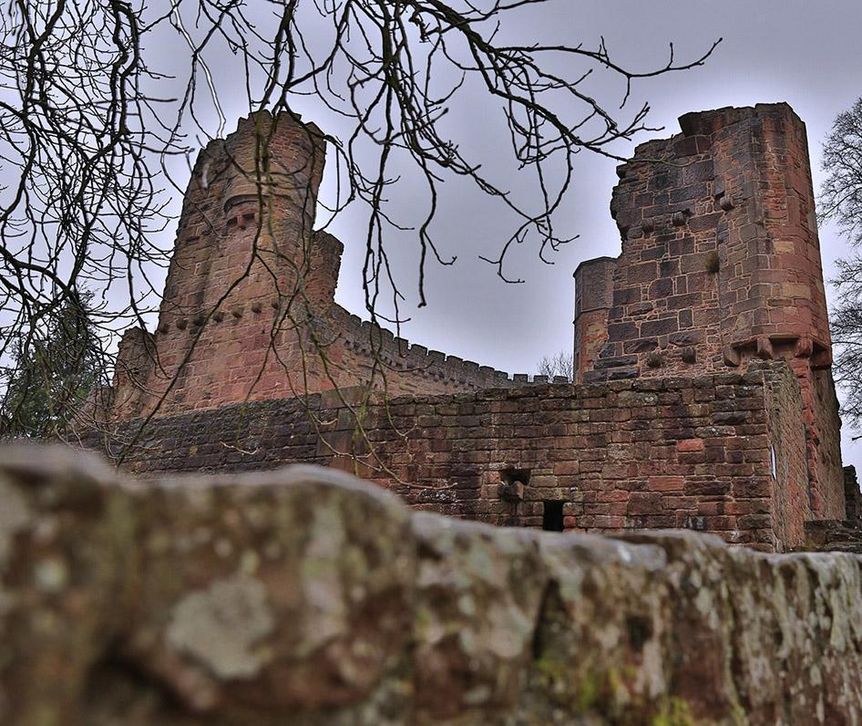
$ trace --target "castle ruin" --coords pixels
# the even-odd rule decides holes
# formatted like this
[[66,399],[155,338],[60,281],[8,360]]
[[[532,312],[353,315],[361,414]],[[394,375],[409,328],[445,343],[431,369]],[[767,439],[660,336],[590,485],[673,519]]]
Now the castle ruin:
[[681,134],[637,146],[633,159],[619,168],[611,208],[622,238],[622,254],[584,262],[575,272],[575,384],[508,374],[413,344],[344,310],[333,301],[343,244],[313,226],[326,145],[321,131],[289,114],[254,114],[226,139],[212,141],[198,158],[186,195],[157,328],[129,330],[121,342],[106,429],[85,435],[86,444],[122,456],[122,466],[138,473],[268,469],[296,461],[344,468],[400,494],[412,507],[497,524],[608,533],[637,529],[682,528],[715,533],[728,542],[776,552],[802,546],[808,522],[844,520],[849,507],[856,511],[855,491],[846,496],[840,456],[838,410],[831,373],[831,351],[805,127],[786,103],[688,114],[680,118]]

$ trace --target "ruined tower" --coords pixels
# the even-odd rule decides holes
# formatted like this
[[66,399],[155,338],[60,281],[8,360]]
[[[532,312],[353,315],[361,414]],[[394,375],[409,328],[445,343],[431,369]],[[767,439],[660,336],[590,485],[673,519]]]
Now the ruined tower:
[[830,370],[831,348],[805,127],[787,103],[686,114],[680,120],[682,134],[638,146],[634,158],[618,168],[619,181],[610,206],[622,238],[622,253],[615,262],[602,258],[585,263],[578,270],[575,326],[579,380],[588,381],[679,375],[744,368],[751,359],[785,359],[796,375],[803,397],[811,510],[825,518],[843,516],[843,503],[837,495],[841,475],[837,406]]
[[310,317],[333,298],[341,246],[334,238],[312,234],[317,192],[323,171],[325,143],[320,131],[287,112],[276,115],[260,112],[240,121],[236,132],[224,140],[212,140],[197,158],[185,198],[155,335],[136,329],[127,333],[120,348],[115,410],[125,417],[148,413],[159,401],[168,409],[205,407],[238,400],[250,393],[273,397],[295,395],[284,369],[300,370],[301,343]]

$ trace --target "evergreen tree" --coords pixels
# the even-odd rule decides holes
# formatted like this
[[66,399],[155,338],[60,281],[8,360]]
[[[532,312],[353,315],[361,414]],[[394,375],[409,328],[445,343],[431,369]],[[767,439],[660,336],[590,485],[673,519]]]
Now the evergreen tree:
[[42,437],[61,434],[94,387],[105,382],[100,342],[89,312],[92,292],[69,296],[64,303],[42,316],[40,325],[32,327],[13,349],[11,364],[0,369],[0,386],[5,387],[0,402],[0,437]]

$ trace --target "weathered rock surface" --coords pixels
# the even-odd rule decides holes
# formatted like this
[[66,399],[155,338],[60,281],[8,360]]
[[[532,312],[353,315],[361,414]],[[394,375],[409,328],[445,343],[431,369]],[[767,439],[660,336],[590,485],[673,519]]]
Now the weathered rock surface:
[[636,535],[623,540],[490,527],[410,512],[392,495],[337,472],[303,466],[251,475],[136,482],[120,477],[97,459],[57,448],[0,448],[0,723],[32,725],[351,724],[738,724],[853,724],[862,721],[862,558],[847,553],[768,555],[727,547],[714,538],[679,532]]

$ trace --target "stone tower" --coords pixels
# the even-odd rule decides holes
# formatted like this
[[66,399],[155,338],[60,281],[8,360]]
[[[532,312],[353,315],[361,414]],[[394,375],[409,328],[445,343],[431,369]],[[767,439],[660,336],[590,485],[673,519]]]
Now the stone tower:
[[[639,146],[632,160],[620,166],[610,209],[622,236],[622,253],[615,262],[603,258],[586,263],[578,269],[575,330],[579,380],[592,381],[648,376],[687,375],[744,367],[753,358],[786,360],[796,375],[803,394],[811,510],[826,519],[843,517],[843,502],[826,492],[838,492],[841,474],[837,406],[831,374],[831,348],[805,126],[786,103],[687,114],[680,119],[682,133],[669,139],[652,141]],[[604,330],[596,323],[599,318],[607,320]]]
[[312,234],[317,192],[324,166],[325,142],[320,131],[286,111],[275,116],[263,111],[239,121],[236,133],[208,144],[198,157],[186,193],[155,335],[136,328],[127,333],[120,346],[114,409],[123,418],[147,413],[159,402],[168,409],[205,407],[241,400],[254,389],[256,396],[292,396],[290,379],[283,374],[285,366],[295,371],[303,368],[296,360],[309,318],[333,298],[341,244],[327,235]]
[[592,369],[607,340],[608,315],[613,303],[613,275],[617,265],[617,260],[610,257],[600,257],[582,262],[574,273],[575,289],[574,368],[575,378],[580,381],[586,372]]

